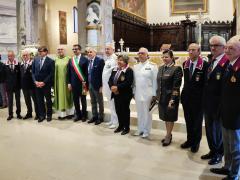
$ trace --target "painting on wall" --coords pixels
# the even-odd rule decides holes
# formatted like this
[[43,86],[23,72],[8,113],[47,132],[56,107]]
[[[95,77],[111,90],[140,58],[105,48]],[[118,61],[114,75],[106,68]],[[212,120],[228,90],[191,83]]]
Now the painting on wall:
[[208,5],[208,0],[171,0],[171,13],[173,14],[177,14],[194,13],[198,13],[200,8],[203,11],[201,12],[206,13],[208,9],[207,3]]
[[131,15],[133,15],[137,17],[141,18],[141,19],[146,21],[146,13],[147,15],[146,8],[146,0],[117,0],[115,1],[116,7],[116,9],[119,9]]
[[66,15],[66,12],[62,11],[59,11],[59,30],[60,40],[60,44],[67,44],[67,24],[66,17],[67,19]]

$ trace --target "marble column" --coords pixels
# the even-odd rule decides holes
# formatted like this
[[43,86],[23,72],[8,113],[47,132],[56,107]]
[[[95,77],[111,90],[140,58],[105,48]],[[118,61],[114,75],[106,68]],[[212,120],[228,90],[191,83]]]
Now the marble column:
[[236,8],[237,6],[236,13],[236,19],[237,17],[236,21],[237,19],[236,25],[237,23],[237,34],[240,35],[240,2],[238,1],[236,1]]
[[113,5],[113,1],[111,0],[101,0],[102,19],[102,31],[100,39],[100,46],[104,48],[105,44],[108,43],[112,43],[113,39],[113,32],[112,17]]

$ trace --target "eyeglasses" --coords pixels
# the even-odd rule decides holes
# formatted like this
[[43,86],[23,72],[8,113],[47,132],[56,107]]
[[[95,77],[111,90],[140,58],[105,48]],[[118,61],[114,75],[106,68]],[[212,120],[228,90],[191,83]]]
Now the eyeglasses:
[[75,51],[80,50],[78,48],[74,48],[71,50]]
[[58,48],[60,49],[56,49],[59,50],[64,50],[62,48]]
[[217,44],[210,44],[210,48],[215,47],[213,48],[219,47],[223,47],[223,45]]

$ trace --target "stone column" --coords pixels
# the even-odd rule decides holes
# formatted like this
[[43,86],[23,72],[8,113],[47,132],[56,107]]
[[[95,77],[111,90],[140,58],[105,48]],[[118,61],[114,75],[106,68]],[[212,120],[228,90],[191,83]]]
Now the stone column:
[[237,27],[237,34],[240,35],[240,2],[238,1],[236,1],[236,17],[237,23],[236,21]]
[[105,45],[107,43],[112,43],[113,39],[113,29],[112,17],[113,5],[113,1],[111,0],[101,0],[101,4],[102,15],[101,20],[102,24],[102,28],[100,40],[100,45],[103,49]]

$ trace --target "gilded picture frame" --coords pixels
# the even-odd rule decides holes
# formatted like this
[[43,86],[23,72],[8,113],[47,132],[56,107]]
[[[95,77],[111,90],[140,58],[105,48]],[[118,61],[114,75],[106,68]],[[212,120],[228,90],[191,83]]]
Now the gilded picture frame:
[[59,32],[60,40],[60,44],[67,44],[67,16],[66,18],[67,14],[67,13],[63,11],[59,11]]
[[171,0],[171,14],[175,15],[178,14],[184,14],[188,13],[191,14],[198,13],[200,8],[201,8],[203,13],[207,13],[208,11],[208,0]]
[[118,9],[127,13],[130,15],[140,18],[142,20],[146,21],[147,17],[146,2],[146,0],[115,0],[115,5],[116,9]]

